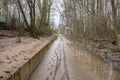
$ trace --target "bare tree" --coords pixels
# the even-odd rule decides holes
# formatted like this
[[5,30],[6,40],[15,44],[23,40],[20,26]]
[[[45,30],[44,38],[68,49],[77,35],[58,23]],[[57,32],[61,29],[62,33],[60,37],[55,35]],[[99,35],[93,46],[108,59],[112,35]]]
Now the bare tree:
[[[105,38],[109,38],[107,39],[113,41],[111,37],[116,37],[117,34],[114,34],[114,30],[116,33],[116,29],[118,32],[119,30],[117,27],[117,9],[116,4],[114,0],[104,0],[106,1],[102,0],[72,0],[63,0],[64,10],[63,14],[65,15],[64,18],[65,18],[66,24],[65,26],[69,27],[70,36],[74,39],[79,39],[80,37],[84,37],[90,39]],[[113,28],[111,23],[112,21],[111,17],[113,17],[114,29]],[[112,7],[112,12],[111,11],[110,7]],[[113,38],[116,40],[117,40],[117,38]],[[110,4],[111,2],[111,6]],[[112,13],[112,15],[110,14]]]

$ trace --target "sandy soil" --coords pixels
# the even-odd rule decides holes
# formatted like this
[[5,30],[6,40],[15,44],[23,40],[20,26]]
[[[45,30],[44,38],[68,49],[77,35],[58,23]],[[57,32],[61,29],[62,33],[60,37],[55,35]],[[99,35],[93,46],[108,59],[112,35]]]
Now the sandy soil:
[[49,41],[48,38],[45,38],[41,37],[40,40],[35,39],[28,37],[22,37],[21,40],[23,42],[19,43],[15,42],[17,41],[17,38],[10,38],[2,37],[4,38],[0,38],[0,80],[5,80],[7,76],[8,76],[16,71],[16,69],[17,69],[23,65],[21,64],[23,64],[37,52],[41,49],[39,48],[43,48],[41,47],[46,44],[47,41]]

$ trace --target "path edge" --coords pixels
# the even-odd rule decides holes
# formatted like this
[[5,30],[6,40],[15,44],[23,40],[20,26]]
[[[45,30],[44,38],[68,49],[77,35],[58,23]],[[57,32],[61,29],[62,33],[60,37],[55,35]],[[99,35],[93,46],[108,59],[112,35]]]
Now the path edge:
[[39,64],[43,58],[46,52],[57,37],[57,35],[56,34],[52,34],[54,35],[50,36],[48,40],[49,40],[39,51],[26,62],[18,69],[12,74],[6,79],[8,80],[28,80],[28,79],[33,72]]

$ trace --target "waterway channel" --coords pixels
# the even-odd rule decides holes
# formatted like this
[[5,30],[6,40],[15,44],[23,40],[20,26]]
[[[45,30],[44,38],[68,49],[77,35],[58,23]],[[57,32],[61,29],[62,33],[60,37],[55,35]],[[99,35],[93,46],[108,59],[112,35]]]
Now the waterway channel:
[[58,37],[50,48],[42,61],[38,66],[29,79],[30,80],[120,80],[120,73],[112,69],[112,64],[106,62],[98,56],[88,52],[81,49],[73,43],[61,35],[58,35]]

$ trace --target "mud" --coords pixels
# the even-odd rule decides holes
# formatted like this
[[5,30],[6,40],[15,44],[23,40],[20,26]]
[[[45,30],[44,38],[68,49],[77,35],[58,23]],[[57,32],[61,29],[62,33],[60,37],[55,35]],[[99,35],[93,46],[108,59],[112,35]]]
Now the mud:
[[85,41],[80,41],[75,44],[80,47],[82,49],[88,52],[96,55],[100,57],[105,61],[110,64],[112,64],[113,69],[119,71],[120,71],[120,47],[119,49],[120,45],[114,45],[109,42],[109,41],[95,42],[87,41],[83,40]]

